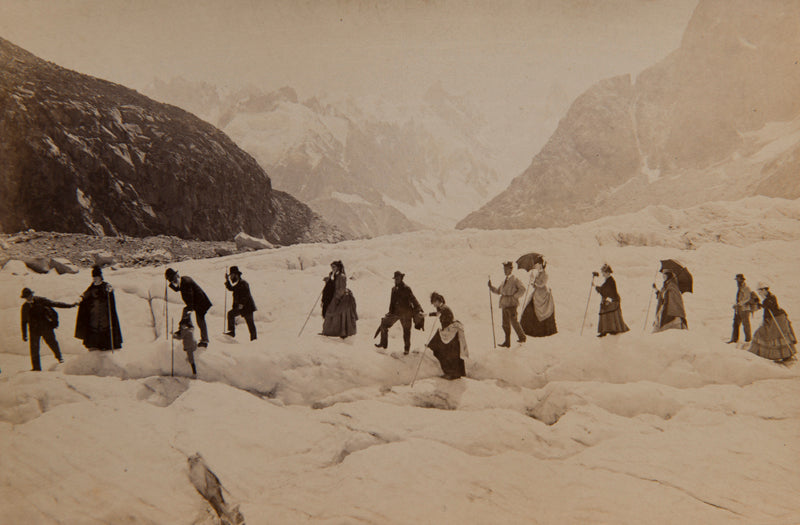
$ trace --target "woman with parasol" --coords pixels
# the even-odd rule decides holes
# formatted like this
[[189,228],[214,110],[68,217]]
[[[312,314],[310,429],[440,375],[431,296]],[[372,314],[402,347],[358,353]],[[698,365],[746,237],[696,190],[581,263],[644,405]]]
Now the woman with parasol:
[[659,291],[653,283],[657,299],[656,316],[654,322],[653,333],[660,332],[669,329],[688,329],[688,325],[680,288],[679,287],[677,276],[673,270],[662,266],[661,272],[663,277],[663,285]]
[[783,361],[792,358],[796,353],[796,337],[791,324],[785,311],[779,307],[776,296],[769,291],[769,286],[763,282],[759,282],[757,292],[762,298],[761,306],[764,310],[762,326],[757,329],[753,336],[749,351],[761,357],[775,361]]
[[545,270],[547,262],[540,256],[533,262],[532,271],[532,279],[533,291],[529,299],[524,305],[520,323],[526,335],[537,337],[544,337],[557,333],[554,311],[554,302],[550,288],[547,286],[548,276]]

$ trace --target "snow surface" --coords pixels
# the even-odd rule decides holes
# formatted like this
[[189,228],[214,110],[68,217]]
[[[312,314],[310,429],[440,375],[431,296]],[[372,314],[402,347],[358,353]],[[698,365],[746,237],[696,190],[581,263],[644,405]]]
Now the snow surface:
[[[766,279],[792,320],[800,311],[800,202],[760,198],[677,211],[659,207],[570,228],[548,230],[419,232],[330,245],[302,245],[172,265],[198,281],[215,304],[207,316],[212,342],[196,354],[198,379],[188,379],[189,365],[176,341],[173,362],[164,319],[164,267],[105,271],[115,289],[125,348],[113,353],[89,353],[72,337],[76,309],[60,310],[59,338],[67,361],[59,366],[45,345],[41,351],[44,373],[30,372],[27,345],[19,338],[19,292],[24,285],[54,300],[73,302],[91,281],[88,270],[75,275],[0,272],[0,486],[2,523],[215,523],[214,512],[189,481],[187,457],[199,451],[225,487],[225,499],[239,506],[248,523],[437,523],[800,523],[800,366],[775,364],[725,342],[730,334],[736,273],[744,272],[751,286]],[[503,350],[493,348],[487,280],[501,281],[502,264],[532,250],[546,254],[559,334]],[[388,307],[393,271],[400,270],[428,312],[430,292],[439,291],[465,326],[469,345],[468,378],[446,382],[430,352],[419,353],[431,330],[412,332],[412,354],[403,358],[400,327],[392,328],[388,351],[376,351],[371,336]],[[659,258],[684,260],[694,276],[694,294],[684,294],[690,330],[652,334],[644,328]],[[344,340],[317,335],[322,323],[316,302],[333,259],[344,261],[360,315],[358,335]],[[238,265],[254,292],[259,339],[250,343],[243,324],[235,341],[222,335],[224,305],[223,276],[229,265]],[[630,333],[601,339],[594,337],[599,296],[590,289],[591,273],[605,261],[613,267]],[[169,315],[174,319],[182,306],[179,295],[169,291]],[[502,337],[496,295],[492,300],[497,336]],[[693,238],[693,249],[680,249]]]

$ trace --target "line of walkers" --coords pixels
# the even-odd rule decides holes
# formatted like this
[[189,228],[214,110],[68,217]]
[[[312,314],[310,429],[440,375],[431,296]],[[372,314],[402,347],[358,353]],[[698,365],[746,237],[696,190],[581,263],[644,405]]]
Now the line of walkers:
[[[101,267],[93,267],[92,282],[76,303],[62,303],[36,296],[29,287],[22,290],[21,326],[23,341],[29,341],[32,370],[41,371],[39,351],[41,338],[50,347],[59,363],[63,360],[54,330],[59,324],[55,308],[78,307],[75,334],[89,351],[120,349],[123,341],[112,286],[104,281]],[[553,294],[548,285],[546,262],[539,254],[527,254],[537,256],[529,261],[530,280],[527,287],[513,274],[513,262],[503,262],[505,280],[497,287],[488,281],[489,292],[499,295],[504,341],[498,346],[509,348],[512,327],[520,344],[526,342],[527,336],[544,337],[557,333]],[[750,352],[774,361],[788,360],[796,354],[796,337],[787,315],[766,283],[759,282],[756,295],[746,286],[744,274],[736,274],[737,291],[734,305],[733,331],[729,343],[737,343],[741,325]],[[205,316],[212,304],[203,290],[193,279],[168,267],[164,276],[170,288],[181,294],[184,305],[178,330],[173,336],[181,339],[192,369],[196,375],[193,353],[197,347],[208,347],[209,339]],[[445,378],[454,379],[465,375],[464,359],[468,354],[463,324],[457,320],[441,294],[433,292],[429,300],[436,310],[428,315],[438,317],[439,326],[426,344],[440,363]],[[321,335],[345,338],[356,334],[357,314],[355,297],[348,288],[344,264],[337,259],[330,264],[331,270],[320,293],[323,321]],[[403,331],[404,355],[410,352],[412,326],[424,331],[425,315],[411,288],[404,282],[405,273],[395,271],[388,312],[382,318],[374,336],[381,338],[375,347],[387,349],[389,329],[399,321]],[[661,274],[663,279],[661,289],[653,284],[657,301],[653,332],[689,328],[681,293],[691,290],[691,275],[680,265],[666,265],[662,262]],[[621,313],[621,300],[609,264],[604,264],[599,272],[592,272],[592,287],[601,297],[597,329],[598,338],[629,331]],[[225,335],[235,337],[236,317],[242,317],[247,325],[251,341],[257,339],[257,331],[253,317],[256,307],[249,287],[237,266],[231,266],[225,277],[224,287],[233,293],[233,307],[227,311]],[[759,309],[763,309],[763,322],[751,338],[750,316]],[[202,338],[196,343],[193,336],[192,311]],[[522,298],[524,308],[518,320],[517,312]],[[594,279],[602,276],[603,282],[596,286]]]

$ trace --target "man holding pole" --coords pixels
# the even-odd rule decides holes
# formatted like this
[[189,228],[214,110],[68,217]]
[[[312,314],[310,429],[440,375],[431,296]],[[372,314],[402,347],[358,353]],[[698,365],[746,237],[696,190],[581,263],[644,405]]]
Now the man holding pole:
[[[209,340],[207,326],[205,320],[205,315],[212,305],[206,294],[192,278],[187,276],[180,276],[178,272],[172,268],[168,268],[165,272],[165,277],[171,289],[180,293],[185,306],[182,313],[182,319],[189,317],[192,311],[194,311],[196,320],[201,336],[198,347],[207,347]],[[181,334],[175,334],[177,338]]]
[[526,336],[517,318],[517,311],[520,299],[522,298],[526,290],[519,279],[512,275],[513,263],[509,261],[503,263],[504,272],[506,277],[503,283],[498,287],[493,286],[491,280],[487,281],[490,291],[501,296],[499,300],[499,306],[502,311],[502,325],[505,337],[505,341],[498,346],[510,348],[510,333],[512,325],[518,337],[518,342],[522,343],[526,341]]

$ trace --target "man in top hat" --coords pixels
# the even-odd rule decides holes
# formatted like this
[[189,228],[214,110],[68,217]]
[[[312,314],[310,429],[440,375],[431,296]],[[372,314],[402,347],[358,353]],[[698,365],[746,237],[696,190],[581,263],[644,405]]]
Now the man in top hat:
[[180,293],[185,305],[182,314],[182,319],[189,317],[192,311],[194,311],[197,324],[201,335],[201,339],[197,345],[199,347],[207,347],[209,342],[207,326],[205,320],[205,315],[212,305],[208,297],[200,287],[191,277],[185,276],[180,276],[178,272],[172,268],[168,268],[165,272],[165,279],[169,282],[169,287],[175,291]]
[[233,292],[233,304],[231,310],[227,312],[228,330],[225,334],[235,338],[235,325],[237,316],[242,316],[246,321],[250,335],[250,341],[257,340],[257,331],[253,318],[253,314],[257,309],[253,300],[248,283],[242,279],[242,275],[237,266],[231,266],[226,276],[225,285],[227,289]]
[[409,354],[410,348],[412,319],[416,315],[421,314],[423,310],[410,288],[403,282],[404,274],[397,270],[394,274],[395,284],[391,292],[389,311],[382,319],[379,327],[375,334],[376,337],[380,332],[381,339],[379,343],[375,344],[376,347],[383,348],[388,348],[388,330],[399,320],[403,329],[404,349],[404,354]]
[[520,299],[524,296],[526,290],[525,287],[517,277],[512,275],[513,263],[509,261],[503,263],[504,272],[506,277],[503,283],[498,287],[494,287],[489,279],[488,285],[491,292],[500,295],[499,306],[502,312],[502,323],[505,339],[499,346],[504,347],[510,347],[510,333],[512,326],[518,337],[518,342],[526,342],[526,336],[517,318],[517,311]]
[[745,283],[745,278],[743,274],[736,274],[735,279],[737,283],[736,303],[732,306],[734,310],[733,326],[731,338],[727,343],[734,343],[738,342],[740,324],[743,328],[746,342],[750,342],[751,336],[750,313],[755,307],[751,291]]
[[70,304],[52,301],[44,297],[36,297],[31,289],[26,287],[22,291],[21,296],[25,301],[21,308],[21,326],[23,342],[28,340],[33,371],[41,371],[40,354],[40,338],[44,339],[59,363],[63,362],[58,342],[55,335],[54,330],[58,325],[58,317],[53,308],[71,308],[76,307],[77,303]]

